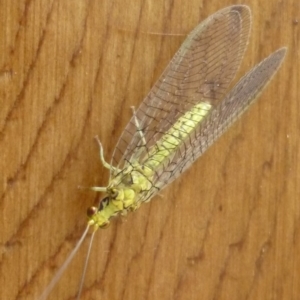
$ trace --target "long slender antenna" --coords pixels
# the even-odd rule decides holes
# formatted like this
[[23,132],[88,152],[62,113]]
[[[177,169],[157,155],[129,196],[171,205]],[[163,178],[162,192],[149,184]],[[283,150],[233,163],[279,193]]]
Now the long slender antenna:
[[[38,299],[39,300],[43,300],[47,299],[47,298],[54,287],[57,283],[60,278],[67,267],[72,260],[79,249],[87,234],[89,229],[90,225],[88,224],[85,230],[77,244],[68,257],[49,284],[42,294]],[[92,236],[93,237],[94,236],[94,232]]]
[[96,230],[95,229],[93,233],[92,233],[88,249],[85,261],[83,272],[81,277],[79,289],[76,300],[79,300],[81,296],[84,280],[86,273],[87,268],[90,255],[93,241],[95,234]]

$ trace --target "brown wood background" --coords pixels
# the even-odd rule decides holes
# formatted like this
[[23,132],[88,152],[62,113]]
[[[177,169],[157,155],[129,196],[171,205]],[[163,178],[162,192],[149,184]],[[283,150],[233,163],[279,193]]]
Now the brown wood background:
[[[98,149],[93,137],[99,135],[104,145],[106,156],[109,160],[118,137],[131,115],[129,107],[140,103],[188,33],[199,22],[219,9],[240,1],[167,0],[163,1],[139,0],[26,0],[20,1],[0,0],[0,168],[1,172],[0,191],[0,299],[37,299],[76,243],[85,227],[85,209],[98,200],[94,192],[78,189],[79,186],[107,185],[108,171],[101,166],[98,156]],[[299,299],[300,295],[300,80],[300,5],[298,0],[243,1],[252,8],[253,18],[252,34],[240,75],[279,47],[288,46],[288,55],[280,71],[255,105],[187,172],[150,203],[124,218],[116,219],[108,229],[97,232],[81,299],[113,300],[126,299],[239,299]],[[48,299],[75,299],[87,246],[86,242]]]

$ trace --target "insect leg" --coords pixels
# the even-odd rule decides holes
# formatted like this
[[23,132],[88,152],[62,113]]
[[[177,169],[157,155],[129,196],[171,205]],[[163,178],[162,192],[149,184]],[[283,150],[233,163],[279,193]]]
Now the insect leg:
[[142,141],[142,146],[145,146],[146,145],[146,141],[142,130],[140,126],[139,122],[136,116],[136,114],[135,107],[133,106],[131,106],[132,112],[133,110],[133,115],[135,123],[137,130],[138,131]]
[[103,148],[102,144],[98,136],[95,136],[95,138],[99,146],[100,154],[100,159],[104,167],[110,170],[114,170],[113,171],[117,170],[117,169],[105,161],[104,157]]
[[107,187],[96,187],[98,186],[94,187],[90,187],[78,186],[79,189],[87,189],[92,190],[98,192],[105,192],[107,191]]
[[94,191],[97,192],[106,192],[107,191],[107,187],[90,187],[89,189]]

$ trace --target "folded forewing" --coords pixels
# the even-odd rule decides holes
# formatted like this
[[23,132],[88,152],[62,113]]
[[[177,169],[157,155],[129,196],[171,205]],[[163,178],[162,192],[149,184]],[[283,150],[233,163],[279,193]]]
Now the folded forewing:
[[[112,171],[112,178],[117,169],[122,170],[126,162],[140,161],[146,156],[149,150],[174,124],[178,119],[198,103],[204,102],[210,104],[211,108],[217,107],[220,101],[225,95],[227,89],[235,75],[242,59],[248,40],[251,23],[250,9],[246,6],[238,5],[225,8],[217,12],[198,25],[190,34],[184,42],[150,92],[141,104],[121,135],[113,154],[112,165],[117,168]],[[179,148],[176,155],[178,162],[183,163],[183,159],[179,152],[183,150]],[[162,166],[162,170],[168,170],[167,161]]]
[[231,91],[218,106],[214,108],[208,116],[194,130],[187,139],[183,141],[178,150],[165,168],[160,170],[152,180],[153,186],[151,190],[143,197],[147,199],[164,187],[180,175],[184,171],[200,156],[201,156],[208,147],[213,144],[216,139],[221,136],[225,130],[255,101],[264,88],[272,78],[280,66],[284,58],[286,52],[286,48],[281,48],[262,61],[247,73],[234,87]]

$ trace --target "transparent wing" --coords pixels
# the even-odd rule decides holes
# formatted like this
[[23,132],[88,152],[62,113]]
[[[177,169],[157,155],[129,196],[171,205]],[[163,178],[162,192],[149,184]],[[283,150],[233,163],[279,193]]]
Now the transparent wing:
[[[238,5],[228,7],[217,12],[198,25],[187,38],[167,67],[148,95],[141,104],[123,132],[115,148],[112,159],[112,165],[117,168],[111,171],[111,178],[116,175],[117,169],[122,169],[127,162],[136,161],[147,155],[148,151],[176,121],[180,117],[198,103],[203,102],[209,103],[215,108],[224,97],[226,90],[233,79],[241,62],[248,40],[251,23],[251,15],[248,6]],[[176,152],[177,161],[181,163],[185,157]],[[144,137],[145,145],[141,145],[141,131]],[[137,130],[136,122],[138,121],[140,132]]]
[[281,48],[262,61],[252,69],[239,81],[225,98],[194,130],[187,139],[183,141],[175,155],[169,161],[165,168],[160,170],[156,175],[152,182],[153,186],[144,197],[145,201],[150,198],[158,191],[175,179],[193,163],[198,157],[202,155],[207,148],[214,143],[217,138],[221,136],[236,119],[253,103],[275,74],[279,68],[286,54],[286,48]]

